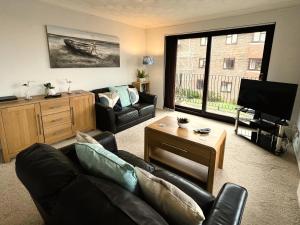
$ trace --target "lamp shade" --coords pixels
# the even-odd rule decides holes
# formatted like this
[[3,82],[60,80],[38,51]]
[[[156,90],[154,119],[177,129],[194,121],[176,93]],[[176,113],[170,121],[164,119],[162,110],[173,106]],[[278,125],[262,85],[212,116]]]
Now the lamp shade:
[[144,56],[143,59],[143,65],[150,65],[154,64],[154,61],[152,56]]

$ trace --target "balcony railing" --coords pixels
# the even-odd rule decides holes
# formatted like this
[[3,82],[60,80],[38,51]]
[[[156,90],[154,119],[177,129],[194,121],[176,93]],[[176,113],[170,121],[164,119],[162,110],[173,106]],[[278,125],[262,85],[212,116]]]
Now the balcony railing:
[[[236,111],[238,95],[239,93],[240,83],[242,78],[249,79],[258,79],[258,77],[234,76],[214,75],[210,75],[208,83],[207,106],[207,111],[230,116],[234,116]],[[201,109],[203,98],[204,79],[204,75],[200,74],[182,73],[178,73],[176,76],[176,86],[175,101],[177,105],[181,105],[193,108]]]

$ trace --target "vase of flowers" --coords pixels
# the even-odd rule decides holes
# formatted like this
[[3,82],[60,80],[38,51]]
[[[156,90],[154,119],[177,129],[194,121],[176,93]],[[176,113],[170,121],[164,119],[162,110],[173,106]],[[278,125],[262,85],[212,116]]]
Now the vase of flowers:
[[46,97],[47,96],[51,95],[49,96],[54,95],[56,94],[56,93],[54,85],[53,87],[52,84],[49,82],[44,84],[45,90]]
[[71,94],[72,94],[71,87],[72,81],[68,79],[66,79],[66,83],[68,84],[68,92],[66,93]]
[[189,121],[188,118],[183,118],[185,117],[179,118],[178,116],[177,120],[178,126],[181,128],[187,128],[188,126]]
[[147,80],[148,74],[144,71],[146,70],[141,69],[137,69],[137,78],[139,82],[144,82]]

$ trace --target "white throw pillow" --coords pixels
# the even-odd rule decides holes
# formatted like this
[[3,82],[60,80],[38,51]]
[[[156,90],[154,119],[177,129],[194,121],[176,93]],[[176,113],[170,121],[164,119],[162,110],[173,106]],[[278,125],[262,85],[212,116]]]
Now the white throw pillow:
[[102,104],[111,108],[113,108],[118,101],[120,97],[119,96],[116,92],[105,92],[103,93],[98,93],[99,98],[99,102]]
[[136,104],[139,100],[139,96],[138,92],[136,88],[128,88],[129,97],[130,97],[131,104]]
[[155,209],[166,216],[169,223],[175,225],[199,225],[203,222],[205,218],[203,213],[201,209],[198,205],[193,199],[178,188],[172,184],[162,179],[157,177],[146,171],[135,166],[135,171],[138,178],[138,182],[141,189],[145,198],[150,205]]

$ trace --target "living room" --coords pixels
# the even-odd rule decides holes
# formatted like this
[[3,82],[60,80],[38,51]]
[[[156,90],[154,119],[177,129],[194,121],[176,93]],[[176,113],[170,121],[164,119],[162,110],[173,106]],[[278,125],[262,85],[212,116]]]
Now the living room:
[[[300,71],[298,67],[300,31],[299,26],[300,4],[299,0],[259,0],[247,2],[239,0],[206,1],[138,0],[134,1],[50,0],[5,0],[0,2],[1,52],[0,68],[2,78],[0,96],[16,96],[18,100],[0,102],[0,131],[2,152],[0,158],[0,225],[59,224],[178,224],[175,212],[170,217],[158,209],[165,200],[156,205],[137,198],[134,193],[118,187],[120,199],[106,197],[110,194],[116,195],[118,191],[112,192],[100,188],[103,202],[92,201],[91,205],[87,207],[87,199],[72,198],[71,191],[60,197],[59,203],[45,203],[45,199],[52,195],[49,191],[54,185],[42,177],[51,176],[54,182],[61,183],[44,167],[46,174],[38,176],[34,173],[47,164],[35,165],[31,157],[38,157],[39,148],[29,149],[32,153],[15,157],[36,142],[47,143],[47,150],[51,151],[49,143],[65,152],[64,147],[76,141],[76,131],[87,132],[106,148],[136,167],[147,168],[152,171],[152,165],[164,166],[171,173],[155,172],[151,174],[168,181],[181,190],[205,217],[203,224],[300,224],[300,143],[299,139],[300,119],[300,91],[296,89],[291,95],[289,110],[279,110],[284,119],[285,139],[284,149],[275,147],[274,153],[236,134],[237,129],[243,130],[244,126],[234,127],[237,111],[237,99],[224,100],[230,90],[238,97],[240,88],[231,79],[233,63],[237,67],[242,60],[248,73],[254,77],[253,82],[265,83],[292,84],[286,88],[291,90],[300,83]],[[78,51],[74,41],[87,36],[111,38],[118,51],[117,58],[106,65],[76,66],[52,58],[51,49],[57,43],[50,38],[53,31],[69,37],[78,37],[64,42],[73,57],[94,59],[91,52],[88,57]],[[261,38],[265,47],[260,51],[251,52],[245,58],[226,61],[223,55],[219,70],[226,79],[218,87],[222,93],[213,101],[211,81],[214,56],[222,54],[213,47],[219,37],[224,37],[221,41],[229,50],[228,59],[232,59],[231,49],[243,43],[257,33],[261,34],[256,42],[248,44],[259,48]],[[137,69],[148,74],[145,82],[148,93],[138,92],[138,105],[130,104],[128,114],[121,114],[112,107],[98,104],[100,94],[114,90],[122,85],[132,85],[137,83]],[[176,69],[193,63],[179,62],[172,50],[177,49],[177,56],[184,56],[183,46],[189,46],[189,53],[201,46],[206,50],[202,53],[192,53],[197,59],[196,66],[190,74],[204,73],[189,84],[183,77],[179,85],[193,85],[193,96],[184,92],[178,92]],[[14,108],[26,105],[27,117],[37,112],[35,129],[16,131],[22,122],[14,119]],[[63,111],[70,127],[66,127],[53,113],[59,107],[63,108],[68,105],[68,114]],[[164,155],[157,152],[158,147],[188,158],[179,161],[165,151],[166,161],[158,162]],[[37,133],[37,137],[22,149],[15,147],[30,133]],[[205,186],[197,180],[200,168],[198,164],[206,165]],[[63,128],[63,134],[51,127],[49,138],[46,131],[47,123],[55,123],[55,127]],[[176,118],[189,121],[188,128],[178,128]],[[76,172],[76,182],[82,188],[77,194],[85,191],[77,177],[84,177]],[[47,195],[41,196],[45,185],[49,186]],[[113,102],[123,108],[122,97],[118,96],[119,103]],[[18,133],[20,138],[9,138],[9,131],[13,135]],[[201,132],[210,134],[198,134],[192,130],[202,128]],[[81,114],[75,114],[84,107],[89,108]],[[201,44],[196,48],[191,47],[193,41]],[[113,182],[102,183],[103,188],[110,184],[117,186]],[[99,207],[103,207],[108,214],[100,213]],[[94,193],[95,189],[91,186],[86,192]],[[73,210],[62,210],[73,205]],[[191,221],[184,224],[202,224]],[[134,85],[129,88],[136,94]],[[179,74],[186,74],[185,67]],[[99,192],[94,199],[101,199]],[[18,150],[10,152],[10,146]],[[241,111],[242,117],[249,113]],[[179,167],[170,168],[178,162]],[[138,206],[128,200],[137,201]],[[47,211],[51,205],[54,211]],[[54,95],[45,99],[44,95]],[[120,122],[112,123],[113,118]],[[72,220],[67,215],[74,215]]]

